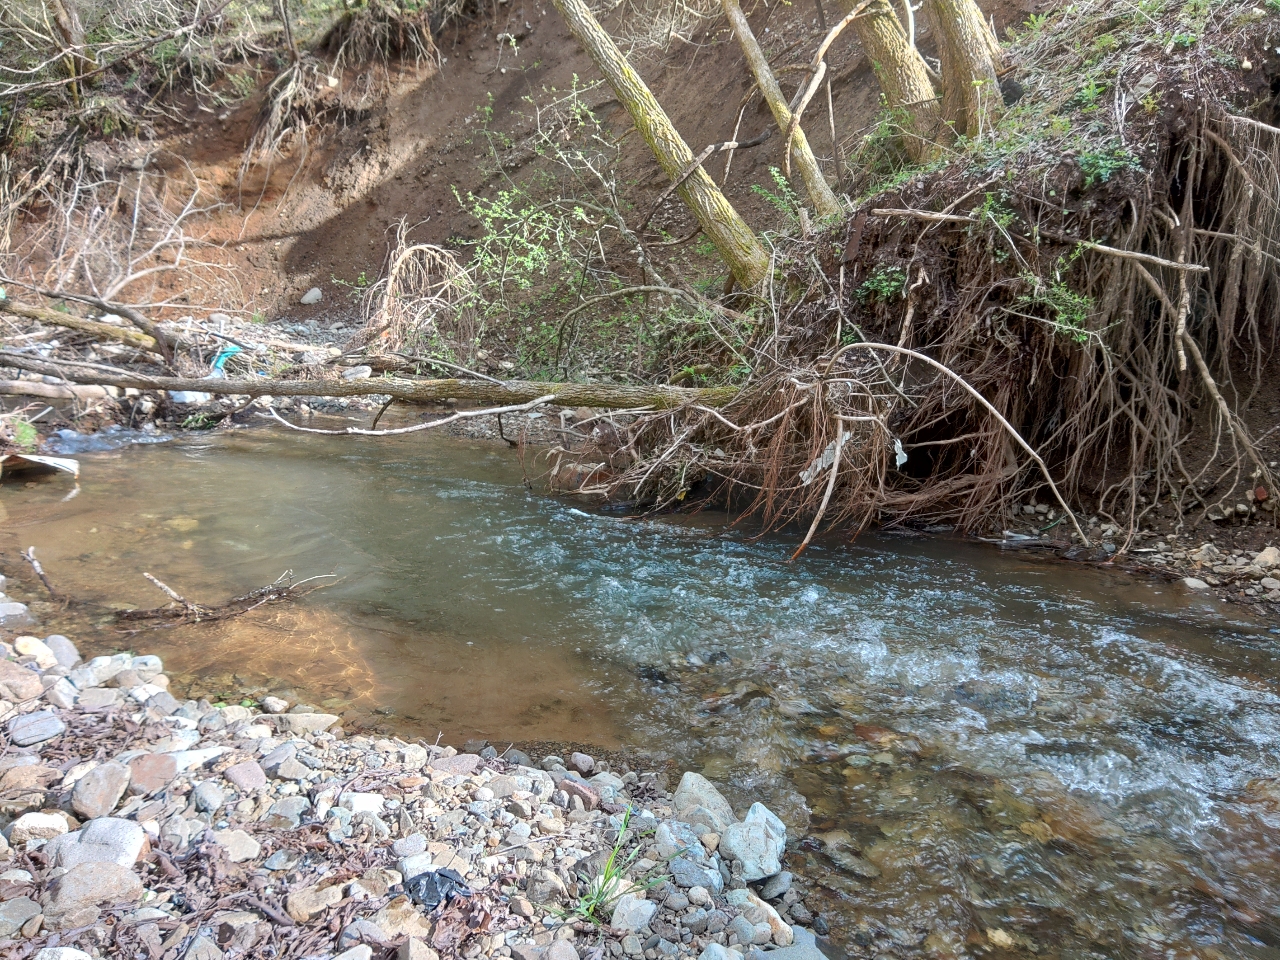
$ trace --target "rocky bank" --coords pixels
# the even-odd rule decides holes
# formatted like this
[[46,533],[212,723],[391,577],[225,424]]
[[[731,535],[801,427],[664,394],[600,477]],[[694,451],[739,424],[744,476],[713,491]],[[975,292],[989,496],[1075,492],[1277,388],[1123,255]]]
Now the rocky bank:
[[267,696],[261,703],[215,704],[173,696],[159,658],[125,653],[84,660],[67,637],[12,636],[0,646],[0,740],[0,956],[63,960],[103,957],[193,960],[246,957],[436,960],[441,957],[579,960],[611,958],[741,960],[761,949],[777,960],[820,960],[801,883],[784,870],[787,828],[759,802],[740,817],[711,782],[687,772],[671,794],[660,774],[615,769],[582,753],[533,759],[517,750],[461,753],[450,746],[343,734],[340,717]]

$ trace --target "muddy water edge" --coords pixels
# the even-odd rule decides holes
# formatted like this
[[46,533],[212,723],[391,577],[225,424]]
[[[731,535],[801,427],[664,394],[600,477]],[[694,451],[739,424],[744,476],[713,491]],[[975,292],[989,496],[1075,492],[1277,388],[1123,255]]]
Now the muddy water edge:
[[[834,940],[852,956],[1212,956],[1276,957],[1280,942],[1280,668],[1280,639],[1263,624],[1156,583],[1136,582],[953,542],[876,536],[820,543],[791,565],[789,537],[753,541],[718,515],[637,520],[581,508],[528,491],[514,453],[485,443],[446,439],[340,440],[252,431],[84,455],[79,494],[62,477],[0,486],[0,556],[6,573],[25,579],[17,551],[33,544],[60,590],[93,603],[65,611],[37,601],[45,629],[74,635],[89,655],[125,649],[158,654],[187,694],[218,699],[276,693],[417,736],[592,745],[704,771],[734,798],[763,798],[793,829],[789,865],[817,887]],[[141,575],[148,570],[199,602],[214,602],[272,581],[288,568],[299,577],[334,574],[326,587],[296,604],[265,607],[230,622],[123,632],[110,611],[164,600]]]

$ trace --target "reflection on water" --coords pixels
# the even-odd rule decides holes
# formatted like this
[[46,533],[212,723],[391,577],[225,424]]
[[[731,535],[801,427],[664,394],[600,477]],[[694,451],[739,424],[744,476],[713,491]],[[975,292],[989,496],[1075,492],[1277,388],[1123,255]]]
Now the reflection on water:
[[646,750],[727,782],[740,798],[759,795],[808,836],[793,856],[820,885],[836,937],[858,956],[978,956],[987,951],[1052,956],[1276,956],[1280,941],[1280,783],[1280,714],[1275,639],[1266,630],[1156,587],[942,542],[865,538],[856,545],[820,544],[791,566],[786,538],[750,543],[709,517],[641,522],[594,514],[528,493],[508,451],[441,440],[360,441],[242,433],[85,459],[81,496],[64,504],[59,482],[0,487],[9,518],[0,537],[6,562],[32,543],[62,588],[112,604],[154,605],[161,599],[139,574],[146,569],[202,602],[242,593],[291,568],[301,577],[334,572],[339,580],[298,605],[266,608],[233,622],[123,636],[104,626],[93,641],[160,653],[178,676],[206,693],[245,686],[289,692],[329,707],[387,711],[419,732],[509,740],[565,739]]

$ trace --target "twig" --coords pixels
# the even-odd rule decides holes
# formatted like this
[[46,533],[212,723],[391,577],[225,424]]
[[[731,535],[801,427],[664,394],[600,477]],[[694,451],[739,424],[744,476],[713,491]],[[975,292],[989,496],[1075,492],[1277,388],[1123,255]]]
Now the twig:
[[849,24],[863,13],[870,4],[872,0],[861,0],[846,16],[828,32],[811,61],[809,69],[812,75],[808,85],[792,107],[792,115],[791,120],[785,132],[782,151],[786,167],[785,174],[790,175],[789,161],[791,144],[803,113],[808,104],[816,92],[826,72],[825,55],[832,44]]
[[145,571],[142,575],[172,600],[186,608],[189,612],[198,613],[198,606],[187,600],[156,577]]
[[53,587],[40,562],[36,559],[34,546],[30,546],[21,556],[29,563],[51,597],[55,599],[62,599],[60,595]]
[[271,406],[263,416],[269,416],[292,430],[314,434],[338,436],[347,435],[380,436],[401,435],[439,427],[462,419],[516,412],[527,411],[555,400],[555,394],[549,394],[524,404],[495,408],[486,408],[477,410],[459,411],[448,417],[408,427],[379,430],[351,427],[340,430],[330,430],[297,426],[284,419]]
[[803,541],[789,559],[793,563],[811,542],[824,516],[836,484],[841,455],[846,436],[843,420],[839,420],[837,437],[831,470],[825,492],[817,512]]

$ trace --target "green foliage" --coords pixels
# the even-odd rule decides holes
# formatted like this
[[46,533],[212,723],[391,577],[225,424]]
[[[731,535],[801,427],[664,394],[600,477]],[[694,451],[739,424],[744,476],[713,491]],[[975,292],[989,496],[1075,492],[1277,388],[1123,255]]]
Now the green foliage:
[[1108,182],[1117,173],[1127,170],[1142,171],[1141,160],[1123,148],[1115,147],[1109,149],[1082,153],[1078,158],[1078,163],[1085,175],[1084,187],[1090,187],[1098,183]]
[[793,221],[797,220],[802,205],[799,198],[779,168],[772,165],[768,170],[774,186],[774,191],[761,184],[752,185],[751,190],[764,199],[781,214]]
[[[634,885],[626,876],[638,857],[642,848],[634,840],[652,831],[633,832],[629,829],[634,808],[628,806],[622,818],[617,837],[604,866],[597,877],[588,884],[585,892],[566,916],[573,916],[603,928],[609,924],[613,905],[624,895],[636,886],[647,891],[662,882],[666,877],[659,875],[646,877]],[[628,844],[632,849],[623,853]]]
[[27,452],[34,452],[38,446],[39,436],[35,426],[23,417],[13,416],[4,422],[7,429],[9,442],[20,451]]
[[1078,344],[1086,343],[1089,339],[1088,322],[1096,307],[1092,297],[1073,291],[1060,275],[1047,284],[1042,278],[1027,273],[1023,278],[1032,288],[1031,293],[1018,297],[1017,304],[1022,307],[1047,311],[1051,316],[1047,319],[1059,333]]
[[365,296],[370,287],[374,284],[375,280],[368,275],[367,271],[362,270],[353,281],[343,280],[331,274],[331,282],[337,286],[345,289],[350,300],[354,303],[359,303]]
[[905,295],[907,279],[907,273],[900,267],[879,267],[857,288],[856,295],[858,300],[863,303],[876,301],[889,302]]

